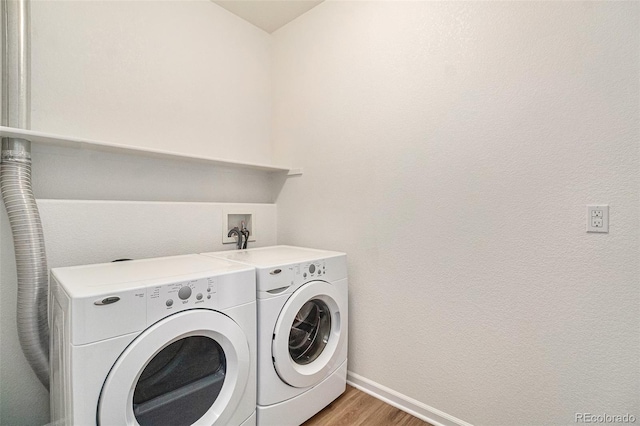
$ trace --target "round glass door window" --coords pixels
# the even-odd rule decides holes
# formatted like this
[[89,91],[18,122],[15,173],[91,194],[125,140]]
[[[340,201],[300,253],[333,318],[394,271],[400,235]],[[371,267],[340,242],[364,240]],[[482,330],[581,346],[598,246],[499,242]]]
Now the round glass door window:
[[326,303],[318,299],[312,299],[304,304],[295,316],[289,335],[289,353],[293,361],[301,365],[309,364],[318,358],[327,344],[331,329],[331,313]]
[[156,354],[146,366],[136,384],[133,397],[133,412],[138,423],[143,426],[152,425],[191,425],[204,415],[214,403],[220,393],[226,374],[226,359],[221,346],[212,338],[201,336],[192,336],[175,341]]

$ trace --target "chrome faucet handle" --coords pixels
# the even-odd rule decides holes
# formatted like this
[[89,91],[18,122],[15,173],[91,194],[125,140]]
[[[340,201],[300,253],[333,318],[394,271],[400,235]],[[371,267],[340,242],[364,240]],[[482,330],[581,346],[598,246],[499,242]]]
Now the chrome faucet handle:
[[242,249],[242,234],[239,228],[237,227],[235,227],[228,231],[228,237],[231,237],[232,235],[236,235],[237,239],[237,249]]

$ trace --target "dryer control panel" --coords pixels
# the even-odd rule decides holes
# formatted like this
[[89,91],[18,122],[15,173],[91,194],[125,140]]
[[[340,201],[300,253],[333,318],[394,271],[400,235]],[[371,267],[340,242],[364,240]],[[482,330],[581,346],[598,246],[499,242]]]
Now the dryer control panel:
[[206,308],[215,309],[217,306],[217,289],[216,278],[212,277],[197,279],[150,287],[147,288],[147,322],[152,323],[175,312],[188,309],[197,308]]
[[294,284],[299,285],[315,280],[331,282],[346,278],[347,272],[346,255],[324,258],[298,263],[293,265],[294,275]]
[[258,298],[266,298],[287,292],[290,293],[300,286],[308,282],[316,280],[331,282],[339,280],[347,277],[347,271],[346,254],[336,256],[280,265],[261,266],[257,268],[257,284]]

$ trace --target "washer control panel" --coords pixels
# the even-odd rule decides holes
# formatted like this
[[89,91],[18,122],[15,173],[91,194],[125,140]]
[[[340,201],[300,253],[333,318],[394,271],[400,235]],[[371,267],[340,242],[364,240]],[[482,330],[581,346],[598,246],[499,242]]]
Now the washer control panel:
[[302,273],[303,280],[320,279],[327,274],[326,261],[322,260],[307,263],[303,263],[296,265],[295,269],[296,275]]
[[213,277],[208,277],[162,285],[147,287],[147,322],[152,323],[175,312],[188,309],[197,308],[206,308],[215,309],[217,306],[217,290],[216,279]]

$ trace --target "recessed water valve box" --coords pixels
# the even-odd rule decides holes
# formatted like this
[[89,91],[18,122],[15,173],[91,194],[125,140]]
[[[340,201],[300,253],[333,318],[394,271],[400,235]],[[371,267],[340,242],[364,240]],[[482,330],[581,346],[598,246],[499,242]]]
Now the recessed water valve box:
[[228,235],[229,231],[235,227],[241,230],[243,224],[249,231],[249,242],[256,242],[256,215],[251,211],[244,209],[240,210],[232,209],[225,209],[223,212],[223,219],[222,240],[223,244],[237,243],[237,237],[233,235],[230,238]]

